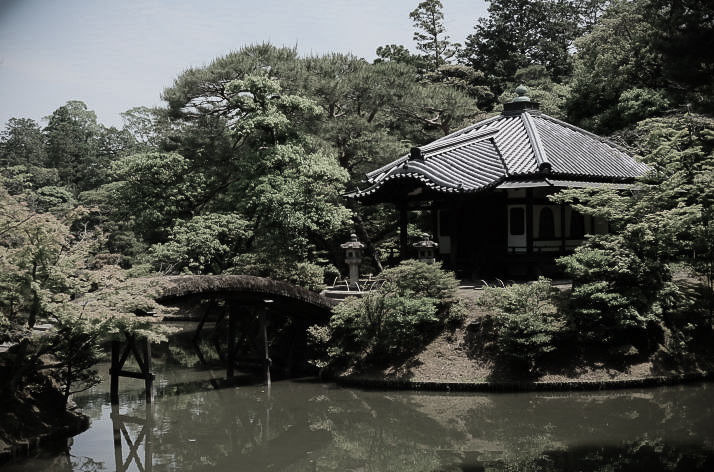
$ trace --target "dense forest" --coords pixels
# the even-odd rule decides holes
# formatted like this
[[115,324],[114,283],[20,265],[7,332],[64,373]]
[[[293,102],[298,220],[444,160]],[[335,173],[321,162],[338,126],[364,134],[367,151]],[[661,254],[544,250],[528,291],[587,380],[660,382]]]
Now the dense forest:
[[[576,203],[582,212],[608,217],[616,231],[613,236],[594,238],[562,265],[581,285],[573,294],[575,325],[594,340],[608,327],[645,329],[681,302],[673,285],[673,267],[685,267],[706,280],[711,294],[713,273],[714,197],[714,4],[708,0],[490,0],[487,17],[475,20],[473,31],[465,39],[448,36],[440,0],[424,0],[407,13],[413,22],[415,51],[397,43],[380,46],[373,61],[338,52],[302,57],[295,49],[265,44],[244,46],[201,67],[184,70],[162,94],[163,107],[137,107],[123,113],[123,128],[103,126],[85,102],[71,101],[51,112],[42,124],[22,116],[8,120],[0,136],[0,340],[20,344],[15,363],[3,366],[12,381],[1,386],[9,395],[21,387],[46,352],[58,352],[56,366],[67,396],[92,378],[86,371],[96,357],[96,344],[130,322],[120,316],[110,323],[96,323],[97,315],[129,313],[149,301],[131,296],[89,316],[77,299],[115,283],[152,274],[251,274],[285,280],[314,289],[332,281],[343,267],[339,246],[354,229],[367,246],[372,271],[379,271],[398,250],[395,210],[387,206],[359,207],[341,195],[360,186],[364,173],[403,155],[411,146],[421,145],[499,111],[521,83],[544,112],[615,140],[646,160],[655,171],[639,199],[614,193],[570,192],[558,198]],[[51,320],[62,333],[42,345],[30,342],[38,320]],[[409,231],[420,232],[416,219]]]

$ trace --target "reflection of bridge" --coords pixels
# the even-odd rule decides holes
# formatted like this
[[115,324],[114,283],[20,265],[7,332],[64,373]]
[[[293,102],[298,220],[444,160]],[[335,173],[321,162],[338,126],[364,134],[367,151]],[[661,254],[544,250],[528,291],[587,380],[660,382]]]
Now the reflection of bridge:
[[[286,403],[286,396],[293,396],[290,390],[279,390],[272,393],[270,388],[259,393],[255,390],[223,389],[218,388],[211,398],[219,403],[210,403],[217,409],[210,409],[213,415],[210,430],[220,437],[210,457],[210,463],[201,463],[201,470],[212,467],[218,470],[290,470],[294,463],[303,460],[309,460],[311,452],[323,448],[331,441],[332,435],[327,430],[312,428],[307,409],[290,407]],[[167,429],[166,418],[176,415],[177,396],[171,395],[160,404],[130,402],[120,409],[119,405],[112,405],[110,417],[112,422],[115,468],[116,472],[127,472],[133,469],[142,472],[149,472],[153,470],[155,455],[162,461],[168,460],[175,467],[191,471],[196,465],[192,444],[200,448],[207,448],[213,433],[199,427],[195,430],[173,424]],[[214,413],[218,408],[225,408],[220,414]],[[168,464],[164,463],[159,467],[163,470]],[[199,456],[206,454],[204,449]]]
[[[183,302],[207,300],[207,305],[197,327],[196,340],[210,316],[214,316],[217,325],[227,317],[228,325],[226,332],[227,352],[221,356],[225,363],[227,378],[233,379],[239,345],[237,335],[239,321],[246,318],[259,319],[259,331],[250,337],[257,341],[262,341],[262,355],[260,361],[263,365],[266,383],[270,385],[270,358],[268,338],[268,327],[271,316],[280,315],[305,321],[324,321],[328,319],[335,302],[312,291],[285,282],[247,275],[193,275],[158,278],[151,280],[158,285],[159,291],[156,300],[163,304],[179,304]],[[150,403],[154,375],[152,371],[150,342],[145,340],[140,344],[136,337],[126,333],[126,342],[112,341],[111,381],[110,394],[112,404],[118,404],[119,377],[126,377],[145,380],[146,398]],[[131,354],[139,367],[139,372],[125,370],[124,365]]]

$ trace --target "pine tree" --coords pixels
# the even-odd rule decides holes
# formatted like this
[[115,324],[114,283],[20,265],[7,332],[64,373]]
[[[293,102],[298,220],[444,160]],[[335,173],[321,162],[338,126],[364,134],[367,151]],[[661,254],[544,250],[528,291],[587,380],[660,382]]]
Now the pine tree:
[[424,0],[409,15],[413,22],[415,30],[413,37],[417,44],[417,49],[424,53],[424,57],[430,71],[435,71],[441,66],[447,63],[456,52],[457,45],[449,42],[449,36],[445,35],[444,16],[442,11],[443,7],[442,3],[438,0]]

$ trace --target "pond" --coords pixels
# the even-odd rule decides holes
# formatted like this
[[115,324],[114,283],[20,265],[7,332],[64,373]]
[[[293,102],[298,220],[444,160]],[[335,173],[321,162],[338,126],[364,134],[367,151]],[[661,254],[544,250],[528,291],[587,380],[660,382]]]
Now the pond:
[[714,384],[697,384],[651,389],[595,392],[490,394],[392,392],[345,389],[311,379],[275,381],[270,390],[258,384],[220,389],[221,370],[188,365],[189,354],[174,348],[157,357],[156,395],[153,404],[145,404],[142,381],[121,379],[120,405],[113,408],[109,403],[108,380],[76,398],[76,402],[92,420],[90,429],[72,439],[69,449],[41,451],[38,456],[1,468],[8,471],[61,471],[130,470],[147,471],[235,470],[258,471],[486,471],[519,470],[550,471],[573,470],[714,470]]

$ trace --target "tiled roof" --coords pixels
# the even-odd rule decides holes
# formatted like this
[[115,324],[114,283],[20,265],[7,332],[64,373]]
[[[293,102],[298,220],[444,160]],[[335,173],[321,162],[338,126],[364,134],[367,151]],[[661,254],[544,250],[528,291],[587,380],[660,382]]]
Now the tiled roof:
[[422,182],[427,188],[446,193],[463,193],[476,191],[509,182],[510,188],[517,188],[520,181],[522,186],[534,186],[535,179],[543,183],[545,176],[549,178],[548,186],[589,181],[598,182],[626,182],[644,174],[649,169],[610,141],[529,108],[530,102],[523,103],[518,109],[511,107],[501,114],[482,121],[421,147],[383,167],[367,174],[368,188],[350,194],[357,198],[374,194],[388,182],[400,179],[412,179]]
[[532,178],[530,179],[512,179],[506,180],[496,186],[497,189],[506,189],[527,188],[546,187],[569,188],[611,188],[621,190],[632,189],[637,185],[633,183],[617,182],[605,182],[574,180],[569,180],[546,178]]

